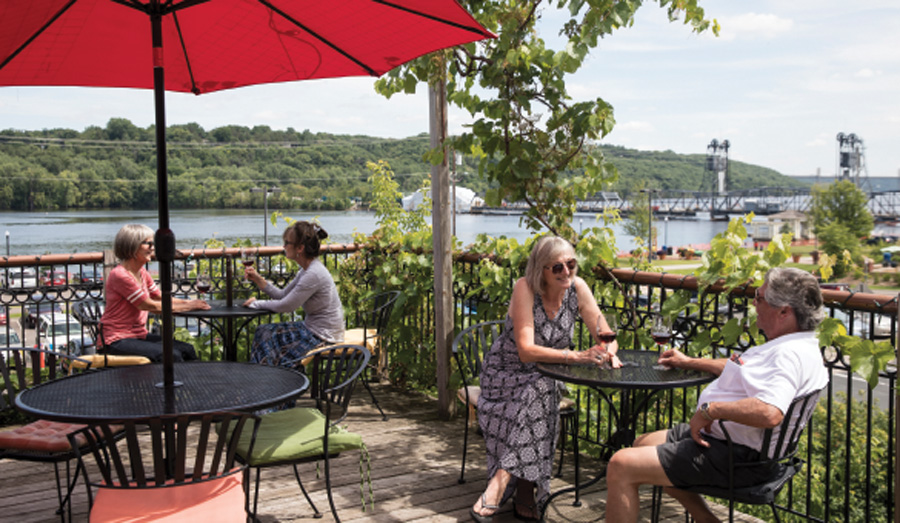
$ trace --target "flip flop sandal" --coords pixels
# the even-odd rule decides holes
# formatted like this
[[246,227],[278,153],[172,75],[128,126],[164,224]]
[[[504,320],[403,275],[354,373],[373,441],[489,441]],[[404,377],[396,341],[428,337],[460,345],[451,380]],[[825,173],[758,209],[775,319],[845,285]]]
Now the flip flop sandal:
[[470,515],[475,522],[480,523],[491,523],[496,513],[501,507],[497,505],[491,505],[487,503],[486,499],[486,495],[483,492],[481,502],[482,500],[482,508],[495,511],[489,515],[482,515],[477,513],[474,509],[474,507],[470,507],[469,511]]

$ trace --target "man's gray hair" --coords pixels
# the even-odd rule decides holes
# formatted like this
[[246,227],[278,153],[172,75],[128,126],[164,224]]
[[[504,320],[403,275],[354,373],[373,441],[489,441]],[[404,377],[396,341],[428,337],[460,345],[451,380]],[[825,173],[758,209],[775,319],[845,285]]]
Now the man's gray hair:
[[795,268],[773,268],[767,274],[765,280],[768,285],[764,297],[765,301],[772,306],[777,307],[789,306],[793,311],[798,323],[798,328],[802,331],[809,331],[814,330],[824,318],[823,297],[817,280],[811,273]]

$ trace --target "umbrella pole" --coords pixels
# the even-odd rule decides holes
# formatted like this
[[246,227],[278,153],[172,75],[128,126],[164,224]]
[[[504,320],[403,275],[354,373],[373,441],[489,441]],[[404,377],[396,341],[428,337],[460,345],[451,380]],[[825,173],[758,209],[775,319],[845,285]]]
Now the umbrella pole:
[[[166,404],[174,409],[174,387],[182,384],[174,381],[174,339],[171,289],[172,285],[172,266],[175,256],[175,236],[169,225],[169,213],[167,191],[167,168],[164,72],[162,37],[162,15],[157,11],[150,15],[152,35],[155,114],[157,161],[157,173],[159,228],[155,235],[156,256],[159,266],[160,285],[162,296],[163,379],[162,384],[156,384],[165,388]],[[159,8],[158,1],[152,1],[152,6]]]

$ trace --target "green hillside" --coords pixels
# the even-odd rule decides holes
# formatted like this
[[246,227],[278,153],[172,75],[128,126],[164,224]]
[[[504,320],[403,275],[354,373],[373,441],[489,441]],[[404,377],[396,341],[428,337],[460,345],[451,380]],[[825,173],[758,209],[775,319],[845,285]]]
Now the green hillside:
[[[278,186],[282,191],[269,197],[269,208],[345,209],[357,202],[365,203],[370,195],[366,162],[388,160],[404,193],[414,191],[429,176],[430,166],[422,159],[430,144],[427,134],[401,139],[392,139],[271,129],[267,126],[226,126],[207,131],[197,124],[170,126],[167,132],[170,205],[175,208],[262,208],[262,194],[249,191],[252,187]],[[153,126],[141,129],[125,119],[111,119],[105,127],[92,126],[80,132],[68,129],[34,131],[0,130],[0,210],[34,210],[117,208],[154,208],[156,196],[156,162]],[[617,167],[621,177],[613,189],[627,194],[638,180],[648,180],[648,187],[696,191],[709,186],[704,169],[705,155],[681,155],[670,152],[648,152],[603,145],[599,148]],[[798,186],[797,182],[769,169],[731,161],[731,189],[771,186]],[[460,184],[481,193],[488,185],[475,174],[474,160],[467,160],[460,170]]]

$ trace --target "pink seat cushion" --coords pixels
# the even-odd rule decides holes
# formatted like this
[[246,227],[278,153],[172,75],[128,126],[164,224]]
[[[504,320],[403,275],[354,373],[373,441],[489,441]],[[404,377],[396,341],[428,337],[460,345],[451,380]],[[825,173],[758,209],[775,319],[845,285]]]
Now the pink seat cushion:
[[8,430],[0,431],[0,449],[39,452],[63,452],[71,449],[66,435],[72,432],[81,429],[84,425],[73,424],[41,420]]
[[187,522],[194,523],[202,521],[246,523],[246,516],[241,472],[217,479],[168,487],[132,489],[99,488],[90,515],[90,522]]

